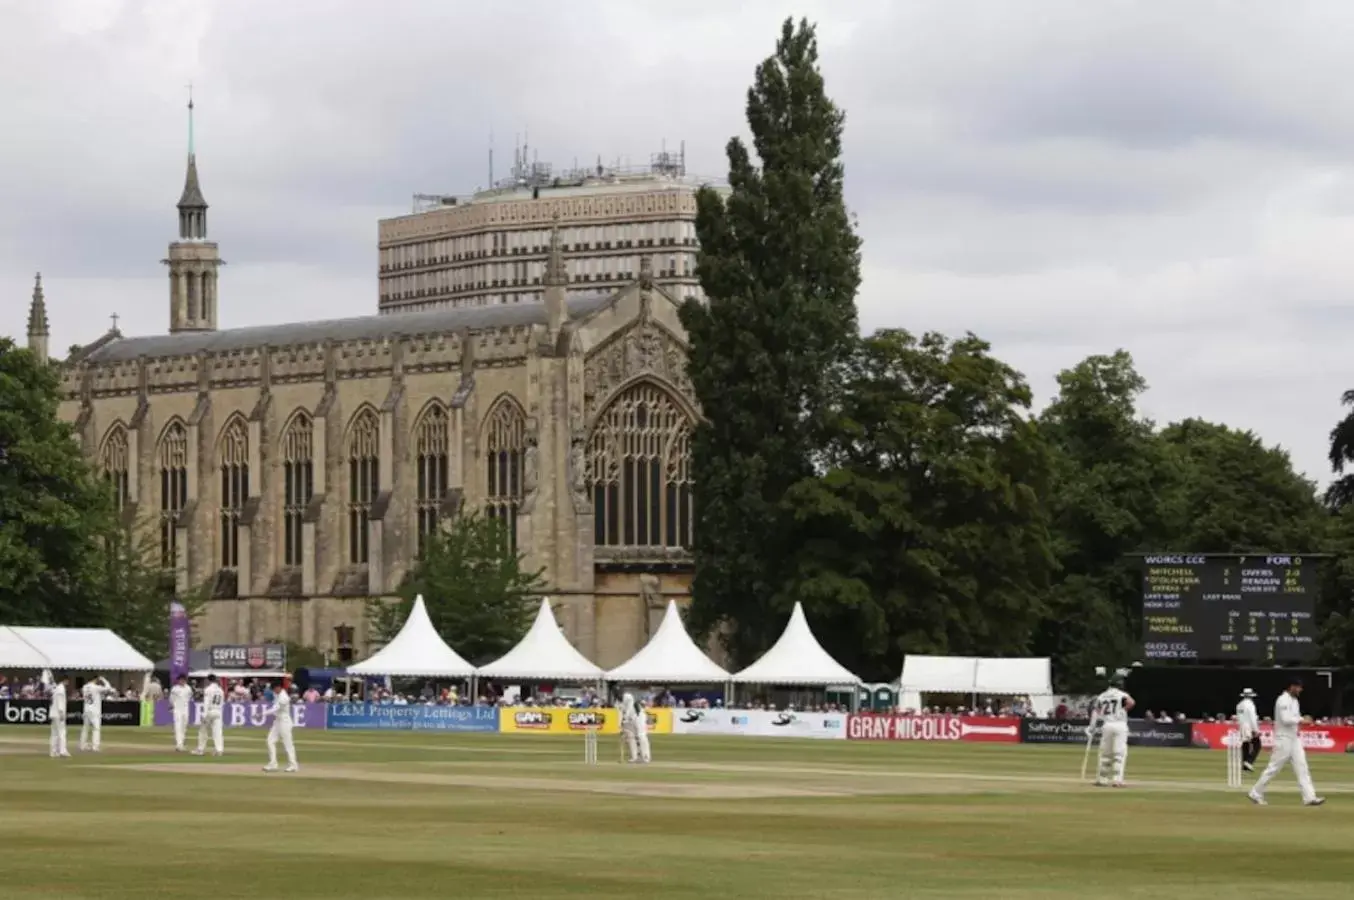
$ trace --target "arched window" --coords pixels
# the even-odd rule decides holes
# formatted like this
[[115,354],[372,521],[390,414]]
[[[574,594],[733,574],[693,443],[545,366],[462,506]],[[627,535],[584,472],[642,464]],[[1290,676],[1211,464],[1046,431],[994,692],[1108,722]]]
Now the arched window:
[[368,407],[358,414],[350,428],[347,450],[349,490],[348,517],[349,545],[348,562],[355,565],[368,563],[369,557],[369,523],[372,506],[379,492],[379,423],[375,412]]
[[130,460],[128,435],[124,426],[119,422],[111,428],[106,436],[100,451],[99,464],[112,492],[115,510],[120,513],[125,509],[129,501],[129,482]]
[[188,442],[186,429],[182,422],[175,420],[164,430],[157,451],[157,461],[160,478],[160,524],[161,566],[168,570],[176,569],[178,558],[177,531],[180,517],[187,503],[188,469]]
[[298,567],[302,565],[303,555],[302,525],[306,509],[313,496],[313,420],[306,412],[297,412],[284,432],[281,449],[283,477],[283,562],[286,567]]
[[524,458],[526,446],[526,421],[522,408],[514,401],[505,396],[493,407],[485,426],[485,454],[487,466],[486,495],[486,514],[504,523],[511,550],[517,552],[517,515],[524,496]]
[[594,428],[588,446],[588,478],[594,500],[595,544],[601,546],[691,547],[692,540],[693,499],[690,469],[690,419],[664,389],[643,382],[628,389],[608,406]]
[[219,512],[220,534],[220,569],[236,569],[239,564],[239,524],[249,492],[248,429],[244,420],[237,417],[230,421],[222,434],[218,450],[220,465],[220,493]]
[[417,513],[418,550],[422,554],[428,537],[438,526],[442,504],[448,488],[450,438],[448,413],[442,405],[434,404],[425,411],[416,429]]

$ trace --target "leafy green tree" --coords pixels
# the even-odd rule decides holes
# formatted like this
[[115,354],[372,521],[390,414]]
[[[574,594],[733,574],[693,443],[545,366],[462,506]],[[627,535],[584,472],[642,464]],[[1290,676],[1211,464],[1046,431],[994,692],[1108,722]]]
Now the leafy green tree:
[[[1342,419],[1331,432],[1329,458],[1334,473],[1339,476],[1329,487],[1326,494],[1326,502],[1334,508],[1340,509],[1354,502],[1354,390],[1344,392],[1342,399],[1342,404],[1352,408],[1351,412]],[[1351,466],[1351,471],[1346,473],[1346,466]]]
[[730,193],[703,190],[697,196],[698,273],[708,302],[687,302],[680,313],[690,340],[688,370],[704,417],[693,434],[693,470],[696,494],[695,574],[690,624],[697,633],[719,629],[736,664],[748,661],[767,646],[783,625],[784,599],[775,595],[796,553],[781,506],[786,491],[811,473],[826,440],[826,420],[841,372],[858,339],[854,298],[859,285],[860,245],[843,201],[842,132],[845,114],[825,95],[814,27],[786,19],[774,54],[759,66],[747,99],[747,117],[759,166],[738,137],[727,143]]
[[160,564],[160,548],[156,529],[145,522],[123,523],[109,516],[103,526],[103,538],[95,554],[98,563],[93,567],[87,588],[99,602],[99,626],[112,629],[139,651],[154,660],[162,659],[168,652],[168,626],[169,604],[176,600],[183,604],[193,626],[192,634],[196,643],[198,633],[197,624],[210,598],[212,584],[210,580],[181,596],[176,595],[173,575],[164,571]]
[[398,603],[373,599],[367,603],[367,614],[374,637],[384,643],[396,636],[412,609],[415,598],[422,594],[432,624],[447,643],[474,665],[482,665],[509,651],[527,630],[544,587],[541,570],[533,572],[523,569],[522,557],[510,548],[503,522],[474,510],[462,510],[445,528],[432,533],[422,555],[400,589]]
[[1196,419],[1174,423],[1162,431],[1160,438],[1177,457],[1182,470],[1182,498],[1175,511],[1181,518],[1172,529],[1174,542],[1167,548],[1208,553],[1282,552],[1313,553],[1321,549],[1326,533],[1328,518],[1320,502],[1315,484],[1294,471],[1289,455],[1281,449],[1266,447],[1255,434]]
[[69,426],[58,419],[59,383],[55,368],[41,363],[29,351],[18,349],[11,340],[0,338],[0,623],[76,627],[99,622],[99,598],[88,589],[98,558],[99,531],[111,508],[109,495],[92,473]]
[[1044,599],[1055,564],[1041,494],[1046,489],[1051,465],[1044,441],[1026,415],[1032,397],[1022,375],[990,355],[990,345],[971,335],[953,341],[934,333],[918,339],[902,330],[887,330],[865,339],[851,362],[836,417],[827,473],[802,480],[786,497],[799,552],[785,593],[804,602],[819,638],[838,659],[869,680],[895,678],[905,653],[1018,655],[1026,652],[1044,612]]
[[1094,355],[1058,375],[1059,393],[1042,414],[1038,422],[1054,451],[1053,488],[1046,495],[1060,572],[1049,595],[1049,611],[1036,642],[1036,651],[1053,659],[1055,675],[1063,689],[1085,689],[1098,682],[1092,671],[1097,665],[1118,666],[1136,660],[1140,644],[1141,602],[1140,564],[1128,555],[1145,551],[1175,549],[1172,525],[1183,520],[1182,464],[1157,437],[1153,424],[1139,415],[1136,402],[1147,386],[1127,352],[1121,350],[1111,355]]

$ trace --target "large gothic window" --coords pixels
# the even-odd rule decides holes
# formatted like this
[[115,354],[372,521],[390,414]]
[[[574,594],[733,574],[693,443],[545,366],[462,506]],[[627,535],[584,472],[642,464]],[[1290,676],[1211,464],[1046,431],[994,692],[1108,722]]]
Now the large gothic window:
[[434,404],[425,411],[416,429],[417,515],[418,551],[422,553],[428,537],[438,526],[441,508],[448,486],[450,437],[449,432],[449,420],[446,408],[439,404]]
[[379,424],[376,413],[369,408],[359,413],[350,428],[347,449],[349,492],[348,514],[349,564],[366,564],[369,560],[369,524],[372,507],[379,492]]
[[112,493],[115,509],[119,514],[124,510],[129,502],[129,482],[130,462],[129,443],[126,428],[119,422],[111,428],[106,436],[100,451],[99,465]]
[[486,495],[486,514],[504,523],[510,546],[514,553],[517,548],[517,517],[524,494],[524,461],[526,445],[526,419],[521,407],[510,398],[504,397],[493,407],[485,427],[485,455],[487,466]]
[[248,428],[245,420],[236,417],[227,426],[222,435],[218,451],[220,463],[220,496],[219,515],[220,537],[220,567],[224,569],[237,569],[239,564],[239,544],[240,522],[249,493]]
[[306,412],[298,412],[284,432],[281,449],[283,481],[283,562],[286,567],[298,567],[302,565],[303,555],[302,525],[306,509],[313,496],[314,475],[313,460],[313,420]]
[[176,567],[180,549],[177,543],[177,531],[182,513],[187,503],[188,471],[188,441],[186,429],[182,422],[174,421],[165,429],[157,449],[157,462],[160,479],[160,538],[162,567],[170,571]]
[[643,382],[628,389],[608,406],[594,428],[588,447],[588,478],[594,501],[595,542],[597,546],[690,547],[692,542],[693,498],[690,465],[691,420],[664,389]]

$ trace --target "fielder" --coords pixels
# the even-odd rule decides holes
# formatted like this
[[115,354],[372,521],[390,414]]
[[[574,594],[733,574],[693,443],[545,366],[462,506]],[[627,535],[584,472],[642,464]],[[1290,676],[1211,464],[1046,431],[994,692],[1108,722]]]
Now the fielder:
[[1246,687],[1241,694],[1241,698],[1236,707],[1236,719],[1238,731],[1238,738],[1241,742],[1242,766],[1246,771],[1253,771],[1255,762],[1261,750],[1261,740],[1258,716],[1254,701],[1255,693],[1252,689]]
[[43,683],[49,685],[51,693],[49,711],[50,734],[49,753],[52,758],[70,758],[67,745],[67,688],[70,678],[64,677],[53,683],[48,672],[44,672]]
[[193,689],[188,685],[186,676],[180,675],[171,689],[169,695],[173,718],[173,724],[176,752],[185,752],[185,740],[193,699]]
[[1110,686],[1093,700],[1091,721],[1087,728],[1088,738],[1100,723],[1101,729],[1097,777],[1095,784],[1101,786],[1123,787],[1127,753],[1128,728],[1127,715],[1134,705],[1134,699],[1121,689],[1123,677],[1116,674],[1110,681]]
[[1289,687],[1278,697],[1275,705],[1274,722],[1274,745],[1271,753],[1270,762],[1247,796],[1256,805],[1267,805],[1264,794],[1269,782],[1290,762],[1299,785],[1304,806],[1320,806],[1326,801],[1317,795],[1311,779],[1300,735],[1302,719],[1298,698],[1303,688],[1301,679],[1295,676],[1290,679]]
[[101,739],[102,705],[104,697],[116,691],[102,675],[85,683],[81,691],[84,702],[79,750],[84,751],[100,752]]
[[639,761],[646,764],[651,762],[651,753],[647,727],[647,716],[643,702],[638,698],[634,701],[635,711],[635,734],[639,757]]
[[285,772],[297,772],[299,768],[296,758],[293,737],[293,721],[291,713],[291,697],[286,689],[280,687],[276,693],[274,702],[267,712],[275,717],[266,740],[269,757],[269,762],[264,768],[264,772],[274,772],[278,770],[277,757],[277,743],[281,742],[288,760]]
[[203,692],[202,708],[198,739],[198,746],[193,755],[204,755],[210,733],[214,748],[214,755],[220,757],[224,753],[223,730],[223,720],[224,694],[214,674],[208,676],[208,682]]

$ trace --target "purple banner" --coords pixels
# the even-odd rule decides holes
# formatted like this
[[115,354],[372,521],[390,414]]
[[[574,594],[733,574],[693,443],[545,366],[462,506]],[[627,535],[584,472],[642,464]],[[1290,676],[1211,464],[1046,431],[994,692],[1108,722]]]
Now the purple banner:
[[[266,714],[271,705],[264,703],[249,703],[227,702],[223,709],[223,727],[228,728],[271,728],[273,716]],[[309,729],[327,729],[327,709],[325,704],[315,703],[294,703],[290,706],[294,727]],[[173,724],[172,708],[168,700],[159,700],[155,705],[153,722],[155,726],[168,726]],[[190,725],[196,727],[201,721],[201,704],[195,701],[190,710]]]
[[189,674],[191,641],[191,623],[183,604],[171,601],[169,620],[169,642],[170,680],[173,684],[178,678]]

